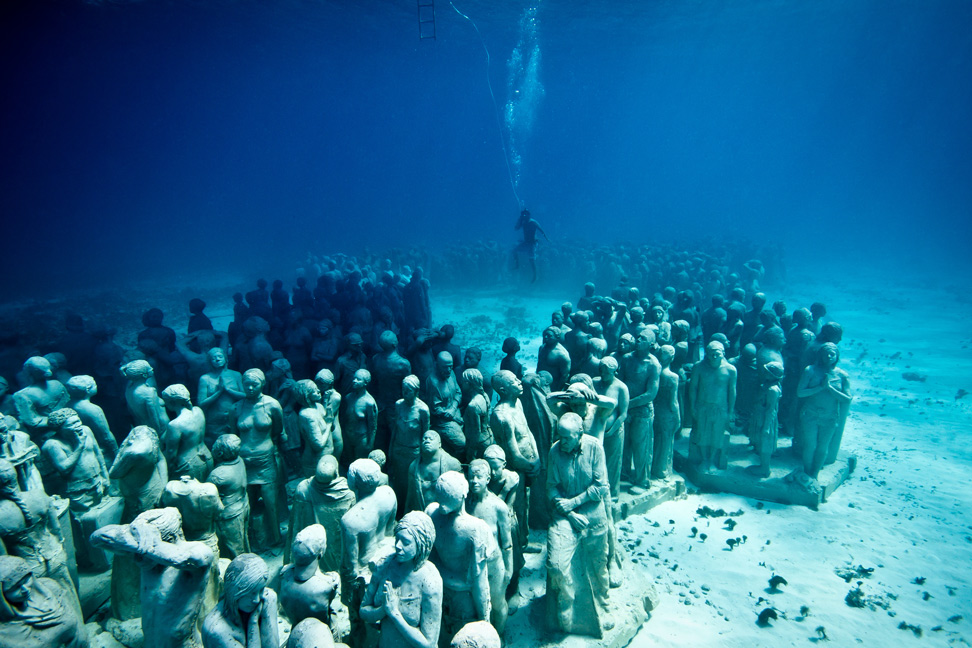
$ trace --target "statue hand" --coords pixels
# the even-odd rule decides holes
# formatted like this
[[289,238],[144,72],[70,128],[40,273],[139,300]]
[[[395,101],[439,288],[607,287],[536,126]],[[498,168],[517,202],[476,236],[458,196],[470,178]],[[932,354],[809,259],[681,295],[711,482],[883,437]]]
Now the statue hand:
[[136,543],[138,553],[143,554],[154,548],[158,543],[162,541],[159,529],[149,522],[142,522],[134,522],[130,525],[129,529]]
[[589,525],[589,520],[584,516],[578,513],[570,512],[567,517],[573,529],[578,532],[585,530]]
[[384,603],[384,611],[390,616],[394,616],[400,614],[400,597],[389,581],[385,581],[383,585]]
[[569,505],[569,500],[565,498],[556,498],[554,501],[554,506],[556,511],[560,514],[565,516],[569,514],[574,508]]

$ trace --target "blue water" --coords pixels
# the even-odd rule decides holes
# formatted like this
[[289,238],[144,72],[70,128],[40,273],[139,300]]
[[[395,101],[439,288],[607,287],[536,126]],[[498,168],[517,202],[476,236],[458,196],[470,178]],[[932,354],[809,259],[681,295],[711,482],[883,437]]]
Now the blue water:
[[116,277],[245,267],[285,275],[306,253],[417,244],[449,245],[486,237],[513,245],[513,223],[521,201],[556,239],[583,238],[606,243],[714,236],[774,240],[798,254],[810,249],[825,258],[861,245],[866,258],[910,261],[959,257],[972,240],[972,3],[965,0],[782,0],[589,2],[456,0],[455,6],[436,0],[436,40],[420,40],[415,4],[408,0],[358,2],[149,0],[122,2],[7,0],[0,10],[0,133],[4,295],[101,282]]

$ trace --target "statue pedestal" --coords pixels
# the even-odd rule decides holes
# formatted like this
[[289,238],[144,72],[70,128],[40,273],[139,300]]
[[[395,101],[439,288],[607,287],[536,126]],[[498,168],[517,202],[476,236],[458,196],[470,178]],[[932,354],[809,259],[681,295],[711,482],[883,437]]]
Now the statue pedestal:
[[757,477],[745,468],[758,463],[758,458],[748,446],[748,438],[744,435],[731,435],[726,453],[727,463],[725,468],[702,472],[688,460],[689,452],[688,434],[675,441],[674,462],[675,468],[684,474],[689,481],[700,489],[707,492],[725,492],[777,503],[803,505],[815,510],[849,477],[856,467],[856,456],[840,452],[835,463],[824,467],[819,474],[816,488],[807,488],[807,478],[802,469],[802,463],[791,453],[791,438],[780,438],[777,450],[772,459],[770,476],[766,478]]
[[633,515],[643,514],[662,503],[673,500],[685,498],[687,488],[684,479],[678,475],[674,475],[664,480],[651,480],[650,488],[646,492],[635,495],[628,492],[629,482],[622,481],[617,507],[620,512],[620,520]]

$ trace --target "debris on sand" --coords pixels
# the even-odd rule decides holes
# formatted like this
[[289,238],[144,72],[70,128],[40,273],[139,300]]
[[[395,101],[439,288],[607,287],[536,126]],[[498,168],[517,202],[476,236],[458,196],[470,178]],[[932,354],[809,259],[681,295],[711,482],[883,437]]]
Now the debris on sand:
[[902,378],[907,381],[922,382],[926,382],[928,376],[913,371],[909,371],[902,374]]
[[875,570],[871,567],[864,567],[860,565],[853,568],[845,567],[835,569],[835,574],[842,579],[849,584],[852,580],[859,579],[869,578]]
[[760,612],[757,619],[757,625],[761,627],[769,627],[771,620],[778,620],[778,614],[774,608],[766,608]]
[[955,399],[956,400],[962,399],[964,397],[970,393],[966,390],[960,388],[956,394]]
[[769,580],[769,586],[771,590],[778,591],[781,585],[788,585],[787,580],[783,577],[779,575],[773,575]]
[[897,627],[902,630],[911,630],[913,634],[917,637],[922,637],[922,630],[920,626],[917,626],[901,621]]

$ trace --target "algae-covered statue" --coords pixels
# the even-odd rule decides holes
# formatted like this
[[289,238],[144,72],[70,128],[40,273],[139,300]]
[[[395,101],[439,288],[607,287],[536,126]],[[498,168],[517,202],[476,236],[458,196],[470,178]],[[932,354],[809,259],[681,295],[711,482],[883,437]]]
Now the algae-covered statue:
[[339,476],[339,467],[337,459],[331,455],[324,455],[319,462],[314,476],[301,481],[295,490],[291,517],[289,541],[285,547],[284,564],[288,563],[290,559],[289,549],[293,544],[298,531],[312,524],[320,524],[325,528],[328,540],[324,553],[319,561],[321,572],[340,571],[343,558],[343,538],[341,526],[341,519],[356,502],[355,496],[344,477]]
[[366,458],[373,449],[377,430],[377,404],[373,397],[366,391],[371,381],[371,373],[366,369],[358,369],[353,374],[350,391],[346,395],[344,401],[344,420],[343,433],[347,443],[350,456],[354,459]]
[[334,442],[325,407],[321,404],[322,396],[319,388],[313,380],[304,379],[297,382],[295,391],[299,408],[297,414],[299,431],[303,446],[300,462],[302,477],[308,477],[313,475],[320,460],[326,454],[334,455]]
[[665,479],[671,476],[673,471],[673,455],[675,439],[681,429],[681,417],[678,399],[679,375],[671,370],[671,364],[675,356],[675,347],[666,344],[659,348],[658,359],[662,370],[659,377],[659,388],[654,401],[654,418],[653,422],[654,444],[651,471],[651,479]]
[[162,393],[162,398],[169,410],[175,413],[175,417],[170,420],[160,438],[162,448],[168,462],[170,478],[175,479],[185,475],[197,480],[205,480],[213,466],[213,460],[210,450],[204,443],[206,424],[204,413],[200,407],[193,406],[188,389],[182,384],[174,384],[165,388]]
[[553,514],[547,536],[548,614],[553,627],[567,633],[599,637],[615,625],[609,607],[609,523],[606,503],[611,499],[603,448],[595,438],[582,434],[583,422],[578,414],[570,412],[560,418],[557,431],[558,440],[550,450],[547,477],[547,494]]
[[197,622],[210,579],[210,570],[217,557],[205,543],[186,541],[182,529],[182,517],[177,508],[170,508],[148,510],[136,517],[131,524],[105,526],[94,533],[91,538],[92,544],[120,554],[132,554],[141,569],[141,619],[145,648],[191,648],[199,644]]
[[430,411],[430,427],[439,433],[444,449],[451,455],[457,457],[465,456],[466,439],[462,428],[463,420],[459,407],[462,397],[462,393],[453,371],[453,357],[448,351],[442,351],[436,357],[433,373],[426,379],[425,390]]
[[462,474],[455,471],[449,471],[440,476],[436,485],[437,501],[429,506],[426,511],[436,527],[435,540],[430,559],[438,569],[443,581],[443,601],[442,630],[446,637],[451,637],[468,621],[489,620],[491,615],[491,599],[487,564],[488,550],[491,533],[486,523],[466,512],[464,506],[469,486]]
[[561,342],[563,337],[563,330],[556,326],[551,326],[542,331],[542,344],[539,351],[536,374],[544,371],[548,372],[552,378],[550,388],[555,391],[559,391],[565,388],[570,375],[571,363],[570,355]]
[[319,524],[312,524],[297,532],[292,544],[293,563],[284,566],[280,574],[280,602],[282,610],[293,625],[307,618],[316,618],[327,624],[335,641],[342,641],[350,630],[348,611],[341,599],[341,584],[339,574],[333,571],[323,573],[319,568],[319,562],[325,552],[328,539],[324,527]]
[[836,461],[852,397],[847,373],[836,367],[839,360],[839,349],[835,344],[827,342],[819,347],[815,364],[806,368],[801,376],[797,393],[800,400],[799,420],[801,433],[804,440],[802,445],[804,470],[809,477],[816,479],[821,468]]
[[159,397],[156,387],[148,382],[154,375],[154,370],[147,360],[134,360],[124,365],[121,369],[121,373],[129,382],[125,392],[125,399],[135,426],[146,425],[152,428],[160,435],[164,433],[168,421],[163,402]]
[[482,373],[477,369],[466,369],[461,375],[464,391],[470,393],[470,399],[463,412],[463,429],[466,442],[466,461],[481,457],[486,447],[493,444],[493,436],[489,426],[489,408],[490,400],[484,388]]
[[209,350],[206,354],[209,367],[209,371],[200,377],[198,387],[199,406],[204,410],[206,422],[206,433],[205,438],[207,445],[212,445],[220,435],[233,432],[233,421],[236,403],[244,398],[242,375],[238,372],[227,368],[227,360],[225,352],[222,348],[216,347]]
[[100,503],[109,486],[109,477],[104,458],[90,429],[83,425],[76,412],[68,408],[62,408],[51,413],[47,419],[49,428],[54,434],[44,444],[41,449],[42,454],[64,485],[63,492],[70,502],[70,511],[78,518]]
[[407,495],[406,502],[406,510],[424,510],[430,504],[435,501],[436,493],[436,484],[440,476],[446,472],[461,470],[461,465],[458,459],[451,456],[442,448],[439,434],[434,430],[429,429],[423,434],[419,457],[409,466]]
[[599,365],[599,377],[594,380],[594,389],[601,396],[615,401],[615,405],[610,409],[598,408],[596,414],[604,448],[612,497],[617,498],[620,492],[620,483],[623,449],[625,441],[625,423],[627,419],[630,397],[627,385],[616,377],[620,363],[614,358],[609,356],[602,359]]
[[41,445],[48,430],[48,415],[58,409],[65,407],[69,400],[69,396],[63,384],[53,378],[53,372],[50,362],[42,356],[33,356],[24,363],[23,372],[29,384],[14,394],[13,399],[18,419],[35,444]]
[[654,409],[653,402],[658,392],[661,370],[661,366],[651,353],[655,343],[655,334],[647,328],[641,331],[635,340],[635,347],[633,351],[621,358],[619,376],[629,389],[628,417],[625,423],[625,452],[623,458],[622,473],[631,470],[631,492],[638,494],[650,487],[650,475],[654,452],[654,433],[653,429]]
[[223,595],[215,609],[207,615],[203,624],[202,635],[202,648],[278,648],[280,644],[278,637],[277,618],[277,597],[275,592],[266,586],[269,579],[269,571],[263,559],[251,552],[236,557],[225,570]]
[[690,385],[692,408],[694,418],[690,439],[690,457],[704,471],[720,466],[724,460],[725,438],[728,432],[734,410],[736,394],[736,369],[725,360],[723,343],[713,340],[706,345],[704,358],[694,366]]
[[242,554],[250,552],[248,529],[250,512],[247,485],[246,469],[239,456],[241,445],[240,438],[232,434],[224,434],[219,437],[213,447],[212,454],[216,465],[206,480],[215,485],[222,503],[222,509],[216,521],[216,530],[221,555],[230,559]]
[[761,380],[748,422],[749,440],[759,458],[759,463],[746,469],[750,472],[764,479],[770,476],[772,456],[776,449],[778,438],[778,408],[782,392],[780,384],[784,373],[783,363],[773,361],[764,365],[759,369]]
[[509,611],[506,596],[514,568],[513,556],[512,515],[506,503],[488,489],[491,473],[490,464],[483,459],[474,459],[469,465],[468,478],[470,493],[464,506],[468,512],[486,523],[491,533],[491,542],[487,543],[487,563],[492,612],[490,621],[500,633],[504,632]]
[[103,409],[98,405],[89,400],[97,394],[97,385],[93,377],[86,375],[77,375],[72,377],[65,383],[70,399],[67,407],[76,411],[83,424],[91,429],[108,463],[113,461],[118,450],[118,444],[111,431]]
[[380,623],[379,647],[384,648],[397,648],[401,646],[412,646],[416,648],[435,648],[438,644],[442,615],[443,593],[442,579],[437,568],[428,559],[436,538],[435,525],[426,513],[419,511],[413,511],[405,514],[395,527],[395,551],[380,562],[366,591],[360,609],[360,617],[368,623]]
[[422,385],[416,375],[408,375],[402,381],[401,388],[402,398],[395,402],[391,433],[389,456],[389,483],[398,494],[407,494],[409,467],[418,458],[423,437],[429,429],[430,421],[430,413],[426,404],[417,397]]
[[477,621],[466,624],[453,638],[450,644],[450,648],[501,648],[502,642],[499,634],[496,630],[489,622],[483,621]]
[[17,556],[0,555],[0,647],[9,648],[85,648],[89,645],[87,631],[80,613],[71,603],[71,596],[61,584],[54,580],[33,574],[26,560]]

